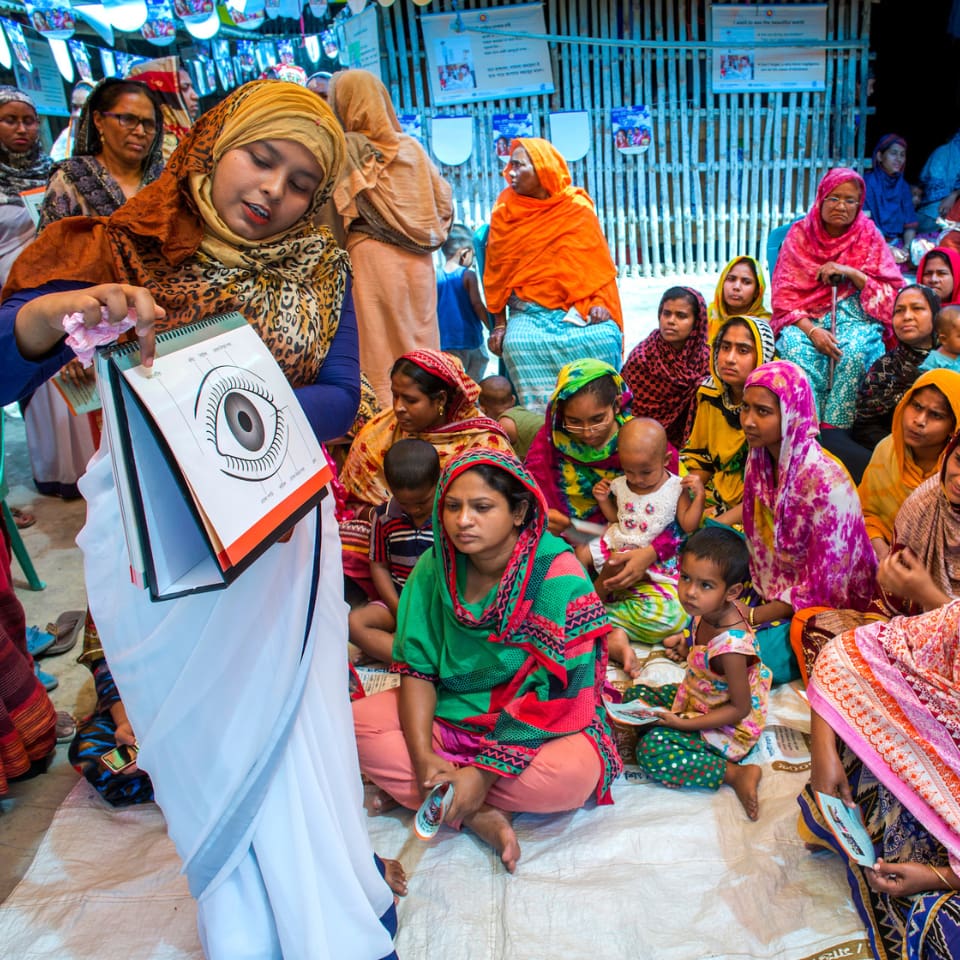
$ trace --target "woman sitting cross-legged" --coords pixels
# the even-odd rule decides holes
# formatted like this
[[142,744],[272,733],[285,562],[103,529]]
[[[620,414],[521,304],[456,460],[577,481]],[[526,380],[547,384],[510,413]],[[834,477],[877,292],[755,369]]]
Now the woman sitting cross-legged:
[[607,659],[606,638],[609,628],[603,607],[571,549],[546,530],[547,506],[534,480],[512,455],[476,448],[451,461],[441,477],[434,512],[435,547],[420,558],[401,595],[393,655],[395,670],[401,674],[401,687],[354,702],[354,716],[362,770],[386,795],[415,810],[431,787],[449,781],[455,792],[444,821],[458,829],[463,824],[496,848],[509,872],[514,871],[521,852],[510,821],[514,812],[550,813],[580,808],[593,793],[601,804],[610,802],[610,783],[620,770],[620,760],[605,719],[601,696]]

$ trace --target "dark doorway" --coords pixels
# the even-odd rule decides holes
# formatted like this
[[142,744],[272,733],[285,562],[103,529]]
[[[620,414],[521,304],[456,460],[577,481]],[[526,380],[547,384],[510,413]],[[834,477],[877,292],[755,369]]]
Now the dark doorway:
[[872,9],[871,47],[875,54],[875,89],[870,102],[877,112],[868,119],[866,150],[870,151],[881,135],[891,132],[899,132],[908,142],[906,175],[909,182],[916,183],[923,165],[933,149],[949,140],[960,127],[960,43],[946,32],[953,0],[880,0]]

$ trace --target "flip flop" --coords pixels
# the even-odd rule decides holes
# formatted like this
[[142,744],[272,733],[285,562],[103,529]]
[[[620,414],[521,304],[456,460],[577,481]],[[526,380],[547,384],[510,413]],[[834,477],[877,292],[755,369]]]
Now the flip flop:
[[63,711],[57,711],[56,718],[56,739],[57,743],[67,743],[71,742],[76,734],[77,728],[77,724],[74,718],[69,712]]
[[35,658],[40,657],[52,648],[57,639],[55,635],[48,631],[43,631],[37,626],[31,626],[26,628],[26,644],[28,653]]
[[40,669],[39,664],[35,664],[35,674],[37,678],[44,687],[47,692],[52,692],[59,684],[59,680],[51,674]]
[[47,625],[47,631],[54,635],[53,643],[41,654],[46,657],[57,656],[69,651],[75,646],[85,626],[86,610],[74,610],[62,613],[55,622]]
[[18,529],[25,529],[33,526],[36,522],[36,517],[32,514],[15,507],[10,507],[10,512],[14,519],[15,524]]

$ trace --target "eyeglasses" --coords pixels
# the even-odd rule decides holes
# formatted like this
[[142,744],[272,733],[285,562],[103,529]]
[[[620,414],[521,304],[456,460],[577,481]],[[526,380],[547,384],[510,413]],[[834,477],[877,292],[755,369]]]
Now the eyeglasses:
[[829,196],[825,198],[824,202],[834,205],[838,205],[842,204],[851,207],[859,206],[860,202],[859,198],[854,199],[852,198],[843,198],[835,196]]
[[567,432],[576,435],[594,434],[605,430],[609,428],[614,418],[612,412],[600,422],[587,424],[570,424],[565,419],[562,423],[563,429]]
[[101,115],[115,119],[122,128],[128,130],[135,130],[139,125],[147,135],[151,135],[156,132],[157,126],[155,120],[143,118],[133,114],[123,113],[118,113],[103,111]]
[[4,126],[13,129],[21,126],[27,129],[32,129],[40,125],[38,118],[22,118],[2,117],[0,123]]

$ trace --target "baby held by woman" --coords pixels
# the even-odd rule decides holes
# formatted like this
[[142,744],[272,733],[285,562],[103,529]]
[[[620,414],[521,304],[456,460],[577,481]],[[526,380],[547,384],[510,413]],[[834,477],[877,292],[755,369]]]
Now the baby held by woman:
[[[687,533],[697,530],[705,506],[705,491],[699,476],[691,475],[681,478],[668,471],[669,458],[667,436],[662,426],[655,419],[637,418],[625,422],[618,433],[618,451],[623,474],[611,480],[602,480],[593,487],[594,496],[609,525],[603,536],[577,548],[578,558],[588,571],[592,566],[599,573],[597,591],[603,597],[603,567],[611,554],[650,546],[654,539],[676,520]],[[620,627],[614,627],[608,636],[608,647],[611,658],[625,664],[633,662],[627,632]],[[654,564],[646,571],[649,579],[665,578],[670,583],[676,583],[676,572],[659,569],[660,564]]]

